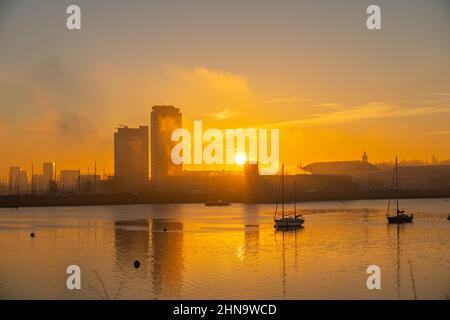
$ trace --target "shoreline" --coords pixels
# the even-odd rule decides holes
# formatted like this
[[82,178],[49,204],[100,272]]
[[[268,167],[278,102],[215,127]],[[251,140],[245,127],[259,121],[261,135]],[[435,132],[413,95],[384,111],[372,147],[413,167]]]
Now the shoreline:
[[[173,204],[194,203],[201,204],[207,201],[218,199],[212,195],[195,195],[171,193],[151,193],[147,194],[97,194],[75,195],[30,195],[8,196],[0,196],[0,208],[8,208],[13,209],[23,207],[54,207],[87,206],[122,205],[149,204]],[[337,201],[376,200],[385,200],[392,199],[390,192],[359,192],[351,194],[322,193],[306,194],[300,194],[294,199],[286,199],[287,202],[314,202]],[[450,198],[450,191],[441,191],[425,192],[422,190],[419,192],[405,192],[400,195],[400,199],[419,199]],[[257,197],[247,198],[235,195],[229,195],[223,198],[231,203],[254,204],[276,204],[276,199]]]

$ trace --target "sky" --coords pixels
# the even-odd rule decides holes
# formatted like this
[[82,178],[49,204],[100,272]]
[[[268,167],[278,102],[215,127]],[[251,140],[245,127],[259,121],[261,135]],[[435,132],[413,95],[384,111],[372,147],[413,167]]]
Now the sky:
[[[225,1],[187,0],[116,1],[112,0],[38,0],[0,0],[0,177],[6,177],[9,166],[17,165],[30,170],[32,160],[37,168],[42,161],[55,161],[59,169],[78,168],[85,171],[97,161],[98,169],[113,173],[113,133],[119,124],[132,126],[149,125],[151,105],[168,104],[181,108],[184,126],[191,127],[194,120],[202,120],[206,128],[278,128],[280,132],[280,160],[288,164],[306,164],[319,161],[360,159],[363,151],[367,151],[370,162],[392,161],[397,154],[400,159],[450,159],[450,2],[446,0],[337,1],[333,0],[229,0]],[[72,4],[80,5],[82,30],[66,29],[66,7]],[[381,7],[381,30],[368,30],[366,9],[370,3]]]

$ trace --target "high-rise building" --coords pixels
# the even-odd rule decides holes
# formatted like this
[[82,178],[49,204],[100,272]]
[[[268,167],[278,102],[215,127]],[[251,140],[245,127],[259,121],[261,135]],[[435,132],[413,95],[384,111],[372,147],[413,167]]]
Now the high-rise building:
[[80,171],[78,170],[61,170],[60,173],[60,186],[61,190],[66,191],[76,191],[80,189]]
[[55,163],[53,162],[46,162],[44,163],[43,164],[43,182],[42,180],[44,190],[42,191],[48,191],[50,186],[50,182],[56,180],[55,177]]
[[46,182],[43,175],[33,175],[32,178],[32,182],[31,189],[33,193],[45,193],[49,191],[49,182]]
[[114,133],[114,166],[115,170],[114,175],[116,180],[124,183],[129,187],[137,187],[148,181],[149,173],[149,161],[148,138],[148,126],[139,126],[139,128],[133,128],[123,127],[117,128],[117,132]]
[[21,168],[19,167],[10,167],[9,184],[9,193],[12,194],[16,194],[20,193],[20,176]]
[[153,106],[151,114],[151,176],[153,181],[164,178],[168,176],[176,176],[182,174],[182,166],[174,164],[171,159],[171,151],[177,142],[171,142],[171,135],[174,130],[182,127],[182,114],[179,109],[172,106]]
[[19,192],[22,193],[27,193],[29,192],[28,175],[26,170],[22,170],[20,171],[19,184]]

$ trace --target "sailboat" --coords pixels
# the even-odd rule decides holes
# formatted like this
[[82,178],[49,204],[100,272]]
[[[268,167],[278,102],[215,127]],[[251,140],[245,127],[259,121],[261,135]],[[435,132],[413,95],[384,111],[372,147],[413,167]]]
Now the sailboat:
[[[302,215],[298,215],[296,211],[296,203],[293,212],[289,212],[285,211],[284,200],[284,164],[282,164],[281,187],[281,216],[278,215],[278,202],[275,210],[274,219],[274,223],[275,223],[274,227],[278,229],[297,228],[303,225],[305,221]],[[295,204],[295,198],[294,201]]]
[[406,214],[404,211],[399,208],[399,193],[398,172],[398,161],[396,156],[395,163],[394,173],[395,177],[395,182],[396,204],[396,214],[394,215],[389,215],[390,205],[391,200],[389,200],[387,212],[387,215],[388,223],[410,223],[413,221],[414,215],[412,214]]

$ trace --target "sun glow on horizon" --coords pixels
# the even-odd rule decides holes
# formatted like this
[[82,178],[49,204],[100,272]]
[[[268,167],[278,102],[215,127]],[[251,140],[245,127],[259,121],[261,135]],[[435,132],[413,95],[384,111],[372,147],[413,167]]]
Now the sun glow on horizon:
[[236,154],[235,160],[236,164],[241,165],[245,164],[247,160],[247,159],[246,155],[242,153],[237,153],[239,154]]

